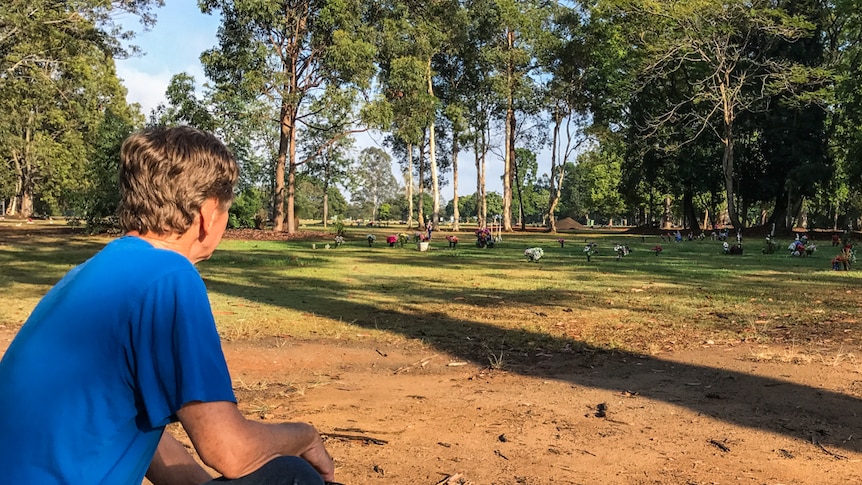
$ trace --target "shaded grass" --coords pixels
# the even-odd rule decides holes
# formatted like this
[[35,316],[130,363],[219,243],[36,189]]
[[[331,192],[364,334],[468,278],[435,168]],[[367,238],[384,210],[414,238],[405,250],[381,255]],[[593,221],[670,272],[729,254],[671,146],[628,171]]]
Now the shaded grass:
[[[212,258],[198,266],[207,284],[220,332],[228,340],[286,336],[302,338],[417,340],[479,359],[500,359],[501,351],[525,355],[570,349],[610,349],[652,354],[714,342],[787,342],[797,345],[857,345],[857,321],[862,303],[857,291],[860,280],[859,272],[834,272],[828,267],[833,252],[824,247],[811,258],[790,258],[783,252],[770,255],[760,254],[760,240],[747,243],[744,256],[723,256],[719,241],[698,241],[664,244],[655,236],[587,233],[567,234],[565,248],[555,241],[560,236],[541,233],[506,234],[494,249],[477,249],[471,232],[461,232],[458,249],[449,249],[442,233],[436,233],[430,252],[416,252],[414,244],[391,248],[384,243],[386,234],[397,230],[377,231],[377,243],[368,248],[364,228],[351,228],[344,246],[327,250],[321,246],[332,241],[325,237],[297,241],[225,240]],[[110,239],[59,235],[33,229],[29,235],[7,229],[0,236],[1,324],[20,325],[40,297],[73,265],[81,263]],[[524,248],[542,246],[546,255],[537,263],[526,263]],[[614,243],[627,243],[634,252],[618,261],[612,251]],[[588,263],[582,249],[585,242],[598,243],[599,253]],[[665,249],[658,257],[648,250],[658,243]]]

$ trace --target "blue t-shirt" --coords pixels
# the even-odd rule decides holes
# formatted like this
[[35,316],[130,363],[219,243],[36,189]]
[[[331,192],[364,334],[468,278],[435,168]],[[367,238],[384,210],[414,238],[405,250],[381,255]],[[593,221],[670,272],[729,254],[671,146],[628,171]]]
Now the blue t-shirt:
[[176,413],[186,402],[236,401],[203,280],[190,261],[176,252],[158,249],[139,238],[127,236],[114,241],[88,261],[73,269],[42,299],[11,344],[0,364],[0,480],[4,483],[37,484],[141,484],[166,424],[176,420]]

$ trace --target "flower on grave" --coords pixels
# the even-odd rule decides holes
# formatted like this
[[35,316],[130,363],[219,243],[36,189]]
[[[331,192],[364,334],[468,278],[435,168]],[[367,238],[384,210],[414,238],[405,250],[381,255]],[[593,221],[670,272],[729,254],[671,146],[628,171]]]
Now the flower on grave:
[[406,233],[399,233],[398,236],[398,241],[400,246],[403,247],[403,245],[409,241],[410,237],[410,235]]
[[621,257],[628,255],[631,251],[628,247],[627,245],[617,244],[614,246],[614,250],[617,255],[617,256],[618,261]]
[[366,237],[369,247],[372,246],[373,242],[376,240],[376,236],[373,234],[367,234]]
[[398,236],[396,235],[391,235],[387,236],[387,242],[389,246],[390,247],[394,247],[394,246],[398,241]]
[[663,250],[661,246],[659,245],[657,245],[650,249],[650,250],[655,253],[656,256]]
[[583,251],[587,258],[588,262],[590,261],[592,256],[598,254],[597,245],[594,243],[589,243],[584,247]]
[[424,242],[428,240],[428,237],[426,233],[420,232],[415,232],[413,237],[415,242]]
[[482,228],[478,229],[475,233],[477,238],[477,241],[481,241],[486,243],[493,242],[494,238],[492,236],[491,230],[487,228]]
[[527,258],[529,262],[537,262],[543,255],[543,249],[539,247],[530,248],[526,249],[524,253]]
[[453,248],[457,247],[458,239],[459,238],[455,235],[450,235],[446,236],[446,239],[449,243],[449,248]]
[[556,241],[561,245],[559,246],[564,247],[564,245],[566,241],[564,238],[560,238]]
[[326,243],[328,244],[325,244],[325,249],[330,249],[330,244]]
[[343,244],[344,242],[344,237],[340,235],[337,235],[335,238],[335,247],[337,247]]
[[814,254],[815,253],[817,249],[815,244],[811,243],[810,243],[805,246],[805,253],[810,256]]

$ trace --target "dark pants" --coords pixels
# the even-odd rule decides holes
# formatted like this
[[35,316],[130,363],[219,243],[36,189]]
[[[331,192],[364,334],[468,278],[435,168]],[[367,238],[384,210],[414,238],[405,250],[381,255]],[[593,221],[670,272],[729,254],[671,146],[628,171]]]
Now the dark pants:
[[318,472],[302,458],[291,456],[284,456],[272,460],[253,473],[237,479],[231,480],[223,478],[216,479],[207,483],[214,484],[223,482],[237,485],[324,485],[323,480]]

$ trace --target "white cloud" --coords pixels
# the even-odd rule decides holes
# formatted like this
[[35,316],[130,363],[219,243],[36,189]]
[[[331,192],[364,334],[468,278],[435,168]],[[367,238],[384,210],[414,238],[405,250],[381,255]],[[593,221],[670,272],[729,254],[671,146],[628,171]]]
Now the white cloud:
[[150,113],[158,104],[165,102],[165,92],[172,74],[166,70],[156,73],[146,73],[128,66],[124,66],[122,62],[117,62],[117,68],[118,76],[128,91],[127,98],[128,103],[139,103],[143,114],[148,117]]
[[206,81],[201,65],[189,65],[175,73],[165,69],[153,73],[145,72],[136,68],[131,64],[126,64],[122,61],[117,61],[117,67],[118,76],[128,91],[127,98],[127,103],[139,103],[143,114],[148,117],[150,113],[158,104],[166,102],[165,93],[171,78],[176,74],[184,72],[194,77],[197,85],[198,96],[200,96],[201,85]]

